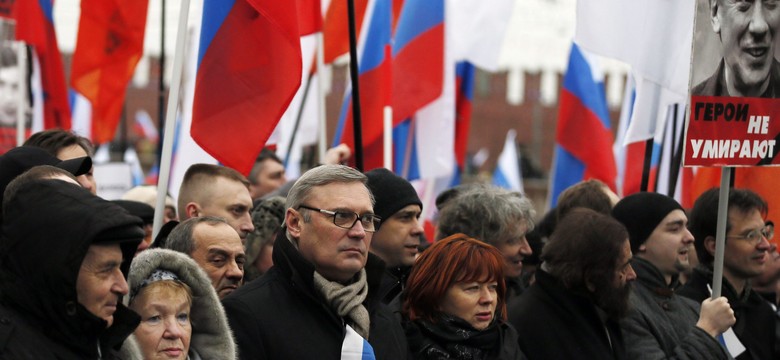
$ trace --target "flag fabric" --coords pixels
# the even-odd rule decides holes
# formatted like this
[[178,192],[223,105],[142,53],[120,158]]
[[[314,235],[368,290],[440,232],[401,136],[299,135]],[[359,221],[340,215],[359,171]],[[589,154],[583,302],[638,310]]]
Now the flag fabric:
[[312,34],[322,30],[322,21],[321,0],[297,0],[297,6],[298,16],[299,34],[302,36]]
[[441,95],[444,78],[444,0],[405,0],[400,15],[395,33],[393,47],[392,76],[392,100],[394,125],[414,115],[417,111],[437,98]]
[[159,132],[156,126],[153,122],[151,117],[148,112],[144,110],[140,110],[136,112],[135,117],[133,128],[136,133],[137,134],[153,142],[157,142],[159,139]]
[[[324,62],[327,64],[331,63],[338,57],[349,52],[349,39],[348,14],[347,1],[341,0],[331,0],[324,19],[323,26],[324,50]],[[354,0],[357,38],[360,38],[366,10],[368,4],[368,0]]]
[[133,187],[144,184],[145,177],[138,156],[137,152],[133,146],[129,146],[125,151],[123,158],[123,160],[125,163],[130,165],[131,172],[132,182]]
[[446,4],[447,22],[452,28],[452,37],[456,40],[451,43],[453,55],[457,61],[465,60],[484,70],[494,72],[499,70],[499,61],[510,20],[516,1],[512,0],[490,0],[490,6],[485,6],[484,0],[448,0]]
[[43,125],[46,129],[58,127],[64,129],[71,129],[71,122],[67,89],[65,83],[64,68],[58,46],[53,21],[53,0],[15,0],[12,18],[16,19],[16,38],[34,47],[34,52],[40,65],[41,77],[41,86],[43,94]]
[[629,74],[626,80],[625,88],[616,138],[613,147],[613,151],[615,155],[617,175],[616,183],[617,193],[621,198],[640,191],[641,178],[643,169],[644,152],[645,146],[644,142],[636,142],[628,144],[624,144],[624,139],[626,135],[630,122],[636,95],[636,90],[634,78]]
[[516,146],[516,130],[510,129],[507,134],[503,150],[499,157],[496,169],[493,174],[493,184],[500,187],[519,192],[524,193],[524,191],[519,163],[519,155]]
[[557,197],[566,188],[582,180],[593,178],[603,181],[614,191],[617,172],[612,147],[613,139],[610,129],[610,122],[604,90],[603,82],[600,76],[600,71],[586,56],[576,44],[572,44],[569,62],[560,95],[557,131],[550,196],[550,207],[557,205]]
[[373,348],[367,340],[359,335],[351,326],[347,325],[345,327],[345,336],[342,344],[341,359],[344,360],[375,360],[376,358]]
[[461,171],[465,170],[466,153],[471,120],[474,81],[475,67],[469,61],[461,61],[456,64],[456,100],[455,123],[455,159]]
[[[383,166],[382,155],[382,141],[384,108],[390,104],[391,92],[391,40],[392,8],[389,0],[371,0],[368,5],[366,11],[367,17],[361,27],[365,30],[361,37],[358,50],[360,56],[358,60],[362,125],[362,139],[364,146],[364,171]],[[337,132],[335,144],[342,142],[354,149],[352,101],[351,89],[347,89],[339,125],[341,131]]]
[[[780,167],[739,167],[735,168],[734,184],[736,188],[744,188],[749,189],[757,193],[768,203],[769,209],[766,219],[774,221],[776,224],[780,219],[780,191],[777,190],[777,185],[774,179],[780,178]],[[702,193],[711,188],[720,186],[721,168],[698,167],[691,182],[691,189],[686,200],[692,206],[694,202]]]
[[200,42],[191,134],[194,140],[206,151],[225,165],[247,174],[259,153],[300,86],[302,67],[296,3],[281,1],[240,0],[207,0],[204,5]]
[[655,137],[659,131],[663,131],[663,122],[666,117],[665,108],[672,103],[685,103],[688,91],[693,24],[696,1],[662,0],[636,3],[617,0],[580,0],[577,5],[577,17],[575,35],[575,42],[583,48],[603,56],[618,59],[631,65],[637,80],[637,96],[630,128],[625,139],[625,144]]
[[143,46],[148,4],[148,0],[121,1],[117,0],[82,0],[78,37],[72,63],[71,78],[71,86],[82,95],[89,100],[92,105],[91,133],[93,142],[100,144],[113,140],[123,107],[127,86],[137,64],[143,54]]

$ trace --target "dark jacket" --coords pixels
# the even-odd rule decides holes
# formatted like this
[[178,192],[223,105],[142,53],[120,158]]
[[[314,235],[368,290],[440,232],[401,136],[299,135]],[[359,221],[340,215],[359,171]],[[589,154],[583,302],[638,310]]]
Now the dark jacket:
[[[748,349],[735,359],[740,360],[764,360],[780,358],[774,351],[775,329],[774,313],[771,307],[756,293],[747,286],[741,296],[737,294],[735,288],[723,277],[722,284],[722,296],[726,297],[736,317],[736,324],[732,327],[739,340]],[[707,286],[711,284],[713,275],[712,270],[700,266],[695,268],[690,280],[677,293],[699,302],[712,296]]]
[[627,355],[631,359],[699,359],[703,360],[728,359],[728,355],[718,341],[696,325],[698,321],[700,304],[675,293],[674,289],[680,284],[675,277],[669,286],[663,275],[654,265],[646,260],[635,257],[632,261],[632,266],[638,276],[631,295],[631,309],[627,317],[621,320]]
[[398,298],[405,287],[408,276],[412,268],[407,266],[401,266],[403,267],[387,268],[383,274],[378,292],[381,300],[384,304],[390,304],[397,298]]
[[[58,180],[41,180],[23,185],[9,204],[3,225],[3,236],[0,243],[0,359],[98,359],[100,353],[103,359],[135,357],[136,353],[119,356],[118,349],[139,323],[139,316],[118,303],[111,328],[106,328],[107,322],[91,313],[77,301],[76,283],[81,265],[91,244],[102,233],[109,231],[117,236],[116,240],[127,240],[120,245],[125,259],[130,259],[142,237],[141,220],[115,205],[93,195],[83,188]],[[126,275],[129,260],[121,266]]]
[[512,302],[509,311],[509,322],[518,332],[521,350],[529,360],[578,359],[626,359],[623,340],[618,322],[610,319],[603,321],[591,300],[564,287],[561,282],[540,268],[536,273],[536,282]]
[[[275,242],[273,254],[274,266],[263,276],[243,286],[222,301],[238,346],[240,359],[326,359],[340,359],[342,345],[345,335],[345,323],[326,303],[313,284],[314,266],[302,257],[290,241],[281,233]],[[390,360],[403,359],[406,353],[406,341],[400,324],[376,294],[384,269],[383,262],[370,253],[365,267],[369,289],[368,297],[364,303],[370,315],[369,342],[379,360]]]
[[[725,81],[724,62],[722,59],[719,65],[715,72],[708,78],[691,89],[691,94],[695,96],[731,96],[728,91]],[[780,64],[777,60],[773,59],[770,71],[770,78],[769,85],[765,92],[759,97],[763,98],[780,98]]]
[[525,359],[518,345],[518,335],[512,326],[502,321],[495,322],[486,329],[480,331],[476,330],[463,320],[450,316],[439,316],[436,322],[432,322],[422,319],[412,321],[405,319],[404,326],[409,346],[409,354],[407,359],[412,360],[466,359],[473,360],[520,360]]

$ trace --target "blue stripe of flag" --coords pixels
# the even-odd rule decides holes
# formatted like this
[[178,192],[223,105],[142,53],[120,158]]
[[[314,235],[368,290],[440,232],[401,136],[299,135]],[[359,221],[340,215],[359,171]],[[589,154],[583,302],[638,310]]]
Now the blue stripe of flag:
[[444,4],[443,0],[405,0],[398,22],[394,40],[393,57],[410,42],[415,38],[434,27],[443,23],[444,11]]
[[197,64],[199,68],[203,58],[217,32],[221,27],[230,11],[233,7],[235,0],[204,0],[200,39],[200,43],[198,53],[198,60]]

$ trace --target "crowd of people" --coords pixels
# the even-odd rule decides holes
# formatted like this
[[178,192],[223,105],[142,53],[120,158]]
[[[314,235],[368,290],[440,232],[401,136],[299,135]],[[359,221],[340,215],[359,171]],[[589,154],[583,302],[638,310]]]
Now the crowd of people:
[[730,189],[721,296],[711,297],[719,189],[707,190],[688,211],[670,197],[655,193],[637,193],[621,199],[599,180],[588,180],[571,187],[560,196],[557,207],[537,218],[532,202],[523,194],[483,184],[461,185],[443,192],[436,201],[438,212],[434,239],[426,239],[420,218],[424,205],[411,183],[383,168],[364,173],[338,163],[350,155],[345,147],[333,148],[327,161],[287,183],[279,158],[264,150],[248,178],[228,167],[196,163],[186,172],[176,203],[166,201],[166,224],[154,240],[150,234],[155,188],[132,189],[122,200],[108,201],[96,196],[89,141],[62,130],[45,130],[0,157],[1,228],[0,233],[0,359],[645,359],[780,359],[780,314],[777,310],[780,264],[766,202],[748,189]]

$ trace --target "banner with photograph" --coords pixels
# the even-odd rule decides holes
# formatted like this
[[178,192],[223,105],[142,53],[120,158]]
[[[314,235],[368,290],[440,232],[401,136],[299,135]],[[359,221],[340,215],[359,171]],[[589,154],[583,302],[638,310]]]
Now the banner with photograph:
[[745,2],[697,0],[691,69],[689,114],[686,129],[684,165],[689,166],[753,166],[780,165],[780,160],[777,155],[780,150],[780,126],[776,119],[780,118],[780,63],[777,59],[780,52],[775,36],[780,33],[780,5],[765,1]]

